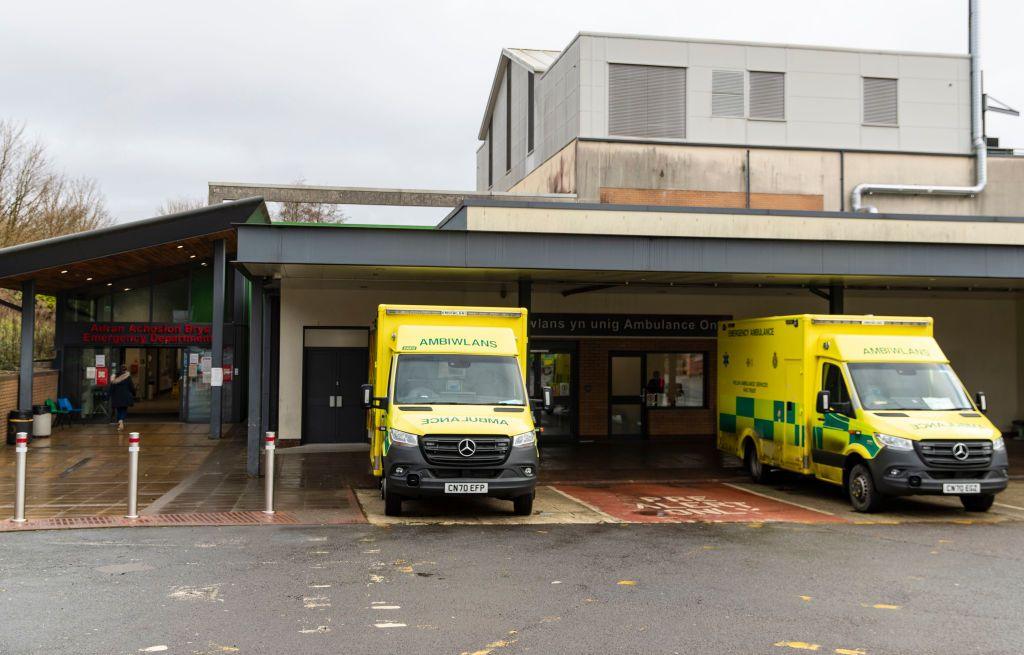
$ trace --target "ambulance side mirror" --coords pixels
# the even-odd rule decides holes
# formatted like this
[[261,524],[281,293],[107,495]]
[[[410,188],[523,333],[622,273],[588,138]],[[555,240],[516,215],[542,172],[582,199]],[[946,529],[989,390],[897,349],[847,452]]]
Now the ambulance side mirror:
[[829,391],[825,390],[822,390],[818,392],[816,400],[816,411],[820,414],[825,414],[829,412],[831,404]]
[[361,384],[362,405],[364,409],[370,409],[373,405],[373,384]]
[[542,389],[542,396],[543,398],[542,403],[544,411],[550,411],[553,406],[553,392],[551,386],[544,386]]
[[985,394],[982,390],[975,393],[975,402],[978,409],[983,413],[987,413],[987,399]]

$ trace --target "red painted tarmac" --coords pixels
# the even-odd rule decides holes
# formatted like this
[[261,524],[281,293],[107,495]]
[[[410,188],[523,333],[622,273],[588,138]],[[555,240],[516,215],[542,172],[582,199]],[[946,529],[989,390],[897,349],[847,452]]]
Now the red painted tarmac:
[[633,523],[751,522],[779,522],[824,523],[847,522],[838,517],[756,495],[721,483],[675,484],[633,483],[595,486],[555,485],[557,490],[617,519]]

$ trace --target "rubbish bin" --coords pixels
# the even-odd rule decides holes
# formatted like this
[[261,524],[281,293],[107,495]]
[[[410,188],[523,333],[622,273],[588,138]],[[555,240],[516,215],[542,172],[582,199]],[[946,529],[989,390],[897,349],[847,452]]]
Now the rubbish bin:
[[33,412],[24,410],[11,410],[8,416],[7,435],[7,445],[15,445],[16,441],[16,436],[18,432],[25,432],[31,437],[33,422]]
[[50,409],[46,404],[41,405],[34,405],[32,409],[32,434],[33,438],[46,437],[50,437],[52,429],[52,415]]

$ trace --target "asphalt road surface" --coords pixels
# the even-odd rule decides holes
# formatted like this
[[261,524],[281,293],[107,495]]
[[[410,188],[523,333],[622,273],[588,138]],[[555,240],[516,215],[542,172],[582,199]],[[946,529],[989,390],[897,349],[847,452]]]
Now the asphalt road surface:
[[735,653],[749,654],[1024,653],[1024,523],[995,525],[906,524],[897,526],[761,524],[478,526],[151,528],[35,532],[0,535],[0,653],[313,653],[372,654]]

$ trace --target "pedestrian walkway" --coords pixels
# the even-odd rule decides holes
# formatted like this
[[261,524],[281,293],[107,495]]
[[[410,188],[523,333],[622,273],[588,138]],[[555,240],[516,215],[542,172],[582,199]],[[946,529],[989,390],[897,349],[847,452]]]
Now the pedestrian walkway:
[[[208,438],[208,425],[171,422],[134,423],[121,433],[108,424],[84,424],[57,429],[51,437],[32,440],[27,458],[26,515],[33,518],[124,515],[127,496],[128,453],[128,430],[139,431],[143,436],[139,475],[139,507],[144,508],[172,489],[197,468],[219,443]],[[5,518],[13,513],[13,492],[16,469],[13,447],[5,446],[0,453],[0,513]]]
[[[913,521],[958,522],[993,522],[1024,519],[1024,485],[1012,484],[989,514],[965,513],[956,498],[922,497],[892,500],[882,513],[868,515],[853,513],[840,489],[820,482],[779,473],[770,485],[752,485],[736,459],[718,454],[712,437],[661,438],[644,441],[599,441],[544,446],[535,512],[529,517],[513,516],[511,502],[487,498],[447,498],[405,501],[402,517],[385,517],[375,478],[368,472],[367,453],[325,445],[291,447],[281,444],[276,452],[275,515],[264,514],[264,479],[247,475],[243,426],[230,426],[222,440],[209,440],[206,425],[152,422],[132,424],[142,435],[139,484],[140,520],[124,520],[127,496],[127,432],[117,432],[112,426],[91,424],[61,429],[51,439],[32,442],[28,458],[27,524],[19,526],[5,519],[13,514],[14,448],[0,450],[0,530],[137,525],[200,525],[339,524],[368,521],[377,525],[428,524],[672,523],[702,521],[764,521],[890,523]],[[1010,442],[1011,470],[1024,470],[1024,442]]]

